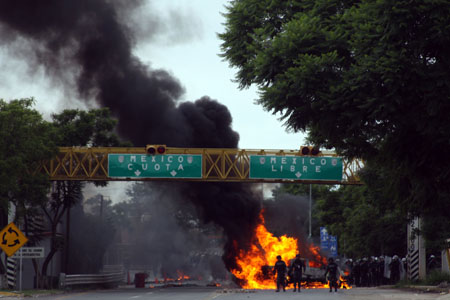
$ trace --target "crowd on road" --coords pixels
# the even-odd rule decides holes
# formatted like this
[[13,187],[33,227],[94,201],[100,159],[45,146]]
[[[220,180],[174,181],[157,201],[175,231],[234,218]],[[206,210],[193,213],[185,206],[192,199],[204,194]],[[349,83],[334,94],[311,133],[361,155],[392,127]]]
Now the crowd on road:
[[406,264],[406,258],[400,259],[396,254],[392,258],[383,256],[377,257],[366,257],[354,261],[351,259],[346,259],[344,263],[341,267],[345,274],[345,278],[349,284],[359,287],[370,287],[389,284],[396,284],[401,279],[405,277],[407,267]]
[[[375,256],[365,257],[356,260],[350,259],[329,258],[328,263],[324,268],[325,272],[324,277],[327,281],[330,288],[330,293],[333,289],[335,293],[340,285],[339,281],[344,280],[349,286],[364,287],[374,287],[382,285],[393,285],[407,277],[407,258],[400,259],[396,254],[392,257],[388,256],[373,257]],[[293,261],[288,265],[278,256],[274,268],[274,273],[277,277],[277,292],[281,290],[285,291],[286,281],[286,275],[293,279],[294,287],[294,291],[300,292],[302,273],[305,269],[305,264],[299,253]],[[433,270],[438,264],[434,255],[431,255],[427,262],[427,271]]]
[[[351,259],[345,259],[344,263],[341,266],[338,259],[338,264],[344,273],[348,283],[357,287],[372,287],[382,285],[396,284],[399,281],[407,278],[408,267],[407,258],[399,258],[396,254],[392,257],[388,256],[372,257],[366,257],[354,261]],[[439,267],[439,264],[434,255],[431,255],[427,261],[426,269],[428,273],[433,270]]]

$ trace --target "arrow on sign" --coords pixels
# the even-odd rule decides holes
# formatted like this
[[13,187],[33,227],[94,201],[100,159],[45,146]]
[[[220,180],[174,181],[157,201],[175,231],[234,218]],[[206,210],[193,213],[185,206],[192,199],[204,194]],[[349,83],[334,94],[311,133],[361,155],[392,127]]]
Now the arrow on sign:
[[13,233],[13,231],[16,235],[17,237],[18,235],[18,233],[10,227],[8,230],[9,233]]
[[302,174],[299,172],[298,172],[295,174],[297,178],[300,178]]
[[9,244],[8,247],[13,247],[20,244],[20,242],[17,238],[14,242],[14,244]]
[[142,173],[138,170],[136,170],[135,175],[138,176]]

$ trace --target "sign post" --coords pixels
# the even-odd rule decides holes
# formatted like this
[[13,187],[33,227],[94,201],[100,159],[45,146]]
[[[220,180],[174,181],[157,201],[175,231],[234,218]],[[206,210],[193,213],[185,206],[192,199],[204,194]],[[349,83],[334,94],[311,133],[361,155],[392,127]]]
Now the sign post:
[[11,257],[16,258],[26,258],[24,259],[31,258],[43,258],[44,256],[44,247],[22,247],[19,252],[17,252]]
[[[20,249],[28,240],[26,237],[12,221],[11,223],[1,230],[0,233],[1,241],[0,246],[5,253],[10,257]],[[19,289],[21,292],[22,288],[22,255],[20,255],[20,262],[19,269],[20,267]]]
[[9,256],[11,256],[25,244],[28,240],[15,224],[11,222],[10,224],[9,224],[0,231],[0,235],[1,241],[0,246],[5,253]]
[[329,235],[327,229],[324,227],[320,227],[320,236],[321,246],[320,246],[322,250],[328,250],[329,248]]

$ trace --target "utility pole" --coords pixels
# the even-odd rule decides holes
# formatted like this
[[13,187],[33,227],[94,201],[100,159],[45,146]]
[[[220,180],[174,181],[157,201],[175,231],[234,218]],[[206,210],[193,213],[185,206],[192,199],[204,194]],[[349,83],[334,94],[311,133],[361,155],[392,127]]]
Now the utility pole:
[[103,211],[103,206],[104,196],[102,195],[100,195],[100,219],[102,219]]
[[408,279],[414,281],[421,280],[425,279],[426,275],[426,251],[424,241],[422,236],[423,235],[416,233],[422,229],[422,221],[419,217],[415,217],[408,225],[407,229],[408,259]]
[[68,267],[69,263],[70,237],[70,214],[71,208],[72,207],[68,206],[66,214],[66,234],[65,247],[64,266],[64,271],[66,274],[69,273]]
[[312,235],[312,186],[313,185],[309,184],[309,237],[307,238],[311,239]]

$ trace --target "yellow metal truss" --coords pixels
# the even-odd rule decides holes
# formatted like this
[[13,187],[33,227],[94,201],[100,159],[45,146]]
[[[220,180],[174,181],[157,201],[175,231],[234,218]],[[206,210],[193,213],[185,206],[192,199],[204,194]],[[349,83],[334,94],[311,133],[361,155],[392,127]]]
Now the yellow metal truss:
[[[212,148],[181,148],[167,147],[165,154],[201,154],[203,161],[202,179],[134,178],[112,178],[108,177],[108,154],[146,154],[145,147],[132,147],[128,148],[120,147],[61,147],[59,153],[54,159],[45,162],[40,165],[37,171],[47,174],[51,180],[109,181],[141,181],[170,180],[222,182],[297,182],[331,184],[361,184],[360,180],[358,176],[358,171],[363,167],[363,163],[359,160],[343,160],[343,181],[322,181],[300,180],[270,179],[249,179],[249,155],[274,155],[301,156],[300,150],[256,150],[234,149]],[[319,156],[336,156],[335,152],[322,152]]]

